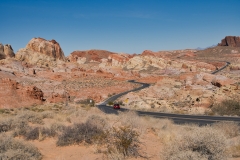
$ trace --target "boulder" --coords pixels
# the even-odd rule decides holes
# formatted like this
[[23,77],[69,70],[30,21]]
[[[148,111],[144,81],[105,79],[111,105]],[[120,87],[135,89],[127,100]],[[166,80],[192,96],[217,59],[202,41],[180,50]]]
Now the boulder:
[[211,83],[216,86],[219,87],[220,87],[233,84],[235,83],[235,81],[226,77],[221,75],[218,75],[214,77]]

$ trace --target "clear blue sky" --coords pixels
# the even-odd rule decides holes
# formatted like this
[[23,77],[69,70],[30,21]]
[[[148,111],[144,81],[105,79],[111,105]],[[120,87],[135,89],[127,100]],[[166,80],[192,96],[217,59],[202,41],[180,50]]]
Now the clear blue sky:
[[218,43],[223,38],[228,35],[240,36],[240,0],[0,0],[0,42],[4,44],[11,44],[15,52],[20,48],[24,48],[29,41],[34,37],[41,37],[49,40],[54,39],[59,42],[66,56],[75,50],[103,49],[115,52],[134,53],[139,53],[147,49],[155,51],[205,47]]

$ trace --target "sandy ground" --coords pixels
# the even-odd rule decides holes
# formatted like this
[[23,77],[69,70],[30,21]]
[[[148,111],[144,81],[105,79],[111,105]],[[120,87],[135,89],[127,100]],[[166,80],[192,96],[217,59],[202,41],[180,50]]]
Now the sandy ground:
[[[50,138],[40,141],[36,140],[28,142],[30,143],[38,148],[43,155],[43,160],[100,160],[105,159],[104,154],[102,153],[96,153],[96,147],[93,145],[83,145],[85,144],[78,145],[74,145],[62,147],[57,147],[56,144],[56,139]],[[145,159],[152,160],[158,160],[160,159],[160,155],[161,143],[159,139],[156,134],[152,131],[147,131],[141,138],[142,145],[141,146],[140,152],[142,156],[143,157],[133,158],[128,158],[131,160],[139,159],[141,160]]]

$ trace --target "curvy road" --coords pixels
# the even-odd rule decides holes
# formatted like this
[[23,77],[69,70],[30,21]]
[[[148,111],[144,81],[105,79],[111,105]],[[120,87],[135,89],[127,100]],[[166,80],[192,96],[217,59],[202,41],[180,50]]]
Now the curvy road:
[[[240,123],[240,117],[231,117],[215,116],[195,115],[190,115],[176,114],[166,113],[156,112],[136,111],[140,116],[151,116],[157,118],[163,118],[172,119],[175,123],[179,124],[192,123],[200,125],[205,125],[210,124],[221,121],[234,121]],[[142,85],[141,87],[131,90],[118,94],[113,96],[101,103],[96,106],[102,111],[109,114],[118,114],[118,111],[123,111],[121,112],[128,111],[130,109],[122,108],[118,110],[117,110],[112,107],[105,105],[110,101],[114,101],[120,97],[130,92],[138,91],[142,89],[146,88],[150,86],[150,84],[138,82],[133,81],[135,80],[130,80],[129,82],[140,84]],[[227,67],[230,63],[226,61],[226,65],[219,69],[211,73],[214,74],[215,74],[220,71]]]

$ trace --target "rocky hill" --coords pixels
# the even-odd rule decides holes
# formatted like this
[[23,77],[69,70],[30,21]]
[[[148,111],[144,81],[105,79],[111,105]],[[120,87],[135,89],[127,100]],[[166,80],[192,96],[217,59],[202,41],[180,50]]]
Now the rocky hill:
[[30,64],[35,64],[41,66],[56,66],[56,61],[64,61],[65,59],[64,53],[61,48],[59,44],[59,43],[54,40],[49,41],[42,38],[35,38],[31,39],[25,48],[21,49],[17,52],[15,56],[17,60],[24,61]]
[[[146,50],[141,54],[137,55],[133,55],[122,53],[118,54],[113,52],[102,50],[74,51],[66,59],[59,44],[54,40],[48,41],[42,38],[33,38],[25,48],[21,49],[16,53],[15,58],[5,58],[13,56],[10,45],[0,45],[0,53],[4,59],[0,60],[0,76],[1,90],[0,95],[2,98],[0,102],[6,106],[18,107],[44,103],[64,103],[67,101],[78,104],[80,102],[87,99],[92,99],[97,103],[116,93],[119,93],[136,87],[137,86],[126,81],[133,79],[137,81],[152,83],[151,87],[136,93],[130,93],[122,98],[123,103],[125,103],[126,107],[140,109],[147,109],[155,111],[178,112],[183,112],[195,114],[204,113],[215,102],[219,102],[226,98],[230,98],[239,93],[238,84],[240,80],[240,47],[226,46],[218,46],[199,51],[190,49],[165,51],[156,51]],[[231,65],[217,75],[213,75],[210,73],[225,65],[227,60]],[[17,99],[18,103],[12,103],[11,99]]]

